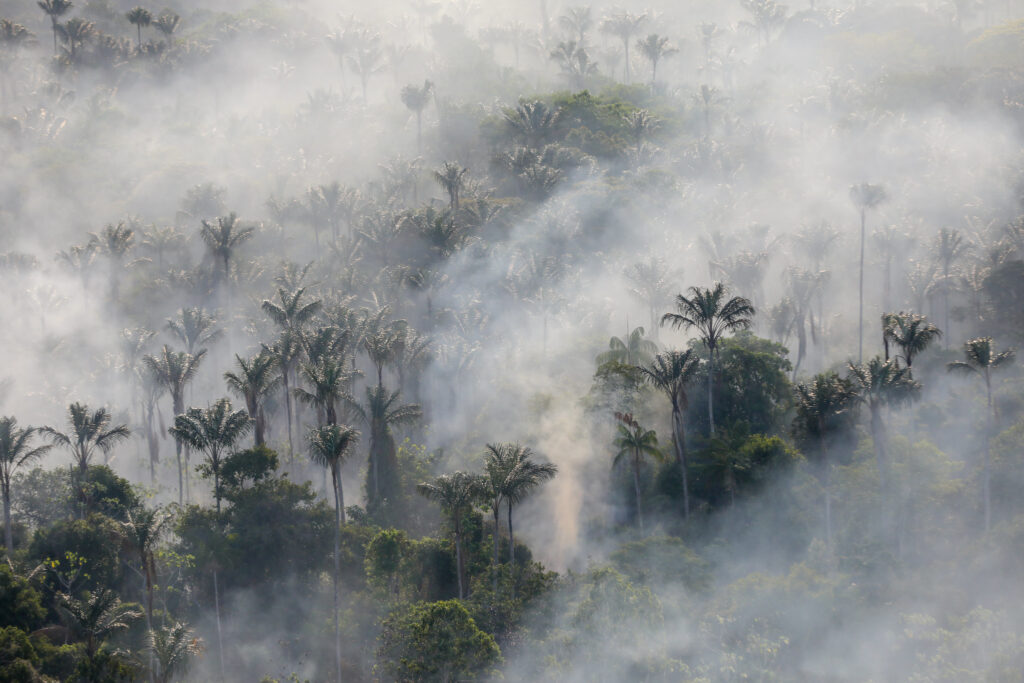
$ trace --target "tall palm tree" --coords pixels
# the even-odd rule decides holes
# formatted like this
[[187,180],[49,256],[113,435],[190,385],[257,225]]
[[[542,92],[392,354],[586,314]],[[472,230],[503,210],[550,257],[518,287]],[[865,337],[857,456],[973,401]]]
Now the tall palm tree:
[[188,672],[189,658],[202,653],[202,644],[200,639],[196,637],[193,631],[181,622],[175,622],[149,631],[149,648],[156,658],[159,666],[156,675],[156,683],[171,683],[177,676],[181,676]]
[[687,388],[694,378],[701,364],[691,348],[685,351],[671,351],[657,355],[649,366],[641,366],[640,369],[649,383],[664,392],[671,404],[674,450],[682,478],[684,517],[689,518],[690,510],[685,434],[683,420],[684,411],[688,405]]
[[11,509],[11,491],[13,475],[17,469],[42,457],[53,446],[47,445],[31,447],[30,442],[39,429],[31,427],[19,428],[15,417],[0,417],[0,488],[3,496],[5,541],[8,557],[13,554],[13,539]]
[[504,113],[504,119],[513,137],[528,147],[534,149],[540,149],[551,140],[560,119],[560,111],[549,107],[543,102],[539,100],[522,101],[513,109],[507,109]]
[[642,24],[646,21],[647,15],[643,14],[634,15],[627,11],[619,11],[605,17],[601,22],[600,29],[603,33],[612,35],[622,40],[624,51],[625,73],[625,81],[628,85],[630,79],[630,41],[639,31]]
[[557,473],[557,466],[550,463],[539,463],[533,460],[533,452],[530,448],[514,443],[509,449],[509,461],[511,465],[503,489],[503,494],[506,503],[509,538],[509,549],[510,563],[514,565],[515,561],[515,548],[512,513],[514,506],[519,504],[527,497],[542,483],[554,477]]
[[843,419],[848,416],[855,403],[853,390],[849,382],[841,378],[833,371],[816,375],[810,382],[798,384],[796,388],[796,414],[793,429],[801,436],[817,443],[819,464],[821,468],[824,497],[826,544],[831,552],[833,539],[831,476],[832,464],[828,449],[828,437],[842,426]]
[[[171,396],[173,413],[176,418],[185,412],[184,399],[185,389],[197,373],[201,362],[207,352],[203,348],[193,355],[187,352],[174,352],[165,344],[160,354],[143,356],[143,362],[155,384],[165,387]],[[176,440],[176,453],[179,478],[179,504],[183,504],[187,480],[185,476],[185,470],[188,466],[189,453],[186,449],[186,461],[184,470],[182,460],[182,442]]]
[[180,23],[180,16],[171,10],[163,10],[152,23],[156,29],[163,33],[168,43],[172,41],[173,35]]
[[111,426],[112,416],[106,408],[100,408],[92,412],[86,404],[76,402],[69,405],[68,412],[68,424],[71,429],[67,432],[61,432],[50,426],[40,428],[40,433],[45,434],[55,445],[68,449],[71,453],[80,473],[84,475],[97,448],[107,458],[114,446],[130,437],[130,429],[125,425]]
[[452,521],[457,563],[458,596],[460,600],[466,597],[466,586],[464,562],[462,547],[462,518],[479,501],[481,490],[481,481],[478,475],[458,471],[453,473],[440,475],[431,481],[420,483],[417,487],[418,492],[425,497],[438,503]]
[[935,340],[942,337],[942,332],[933,324],[928,322],[925,316],[914,314],[887,314],[883,316],[883,335],[888,351],[888,345],[892,344],[899,348],[908,369],[912,367],[913,358],[921,353]]
[[748,299],[741,297],[733,297],[726,300],[727,290],[722,283],[716,282],[711,289],[690,288],[688,297],[681,294],[677,295],[675,303],[678,312],[665,313],[662,317],[661,324],[670,323],[673,328],[696,329],[709,354],[708,379],[708,402],[710,433],[714,435],[715,429],[713,403],[714,364],[720,341],[727,332],[749,329],[756,311]]
[[586,41],[586,34],[593,25],[592,11],[590,7],[581,6],[567,8],[564,14],[558,17],[558,23],[577,43],[583,45]]
[[309,301],[304,299],[306,288],[300,287],[291,291],[282,288],[278,288],[278,302],[264,300],[261,305],[263,312],[282,330],[299,333],[311,322],[322,309],[323,305],[320,299]]
[[433,172],[433,178],[445,191],[449,195],[450,201],[450,209],[454,212],[459,211],[460,201],[460,194],[465,187],[467,180],[468,168],[461,167],[459,164],[446,161],[440,170]]
[[370,430],[369,459],[366,484],[367,498],[367,510],[377,511],[396,494],[398,489],[396,450],[391,428],[418,420],[422,415],[422,408],[416,404],[399,404],[400,391],[389,392],[384,386],[366,387],[366,402],[363,407],[355,403],[351,406],[362,419],[368,423]]
[[501,505],[504,500],[505,484],[511,471],[515,465],[512,449],[516,446],[512,444],[487,444],[485,453],[484,474],[482,480],[482,498],[486,500],[492,511],[494,524],[493,533],[493,551],[492,568],[495,591],[497,586],[497,567],[499,560],[500,517]]
[[288,432],[289,454],[290,458],[294,454],[293,433],[293,417],[291,380],[293,373],[302,353],[302,337],[300,333],[284,330],[278,340],[271,346],[263,345],[263,350],[274,358],[281,378],[281,384],[284,394]]
[[863,364],[848,363],[848,379],[854,392],[852,398],[855,402],[868,407],[870,414],[870,425],[881,487],[884,495],[888,495],[890,475],[890,463],[887,446],[887,438],[882,413],[883,407],[903,405],[920,397],[920,384],[912,379],[910,367],[900,368],[894,360],[884,360],[878,356]]
[[656,343],[645,338],[645,331],[643,327],[636,327],[623,338],[611,337],[609,341],[609,350],[598,355],[595,361],[600,365],[611,362],[622,363],[628,365],[641,365],[650,362],[658,348]]
[[651,86],[655,84],[656,80],[657,68],[660,61],[677,53],[678,49],[671,45],[668,37],[658,35],[653,33],[648,35],[645,39],[639,41],[637,46],[641,53],[652,65],[652,71]]
[[883,186],[864,183],[850,187],[850,197],[860,216],[860,250],[859,273],[859,313],[858,328],[859,332],[858,353],[858,363],[863,362],[863,307],[864,285],[864,268],[867,212],[880,206],[888,197]]
[[73,4],[70,0],[38,0],[37,4],[50,18],[53,32],[54,52],[56,54],[58,50],[57,46],[58,38],[58,19],[70,10]]
[[126,13],[126,17],[129,22],[137,27],[138,31],[138,37],[137,44],[139,49],[141,49],[141,28],[150,26],[153,21],[151,12],[140,6],[136,6]]
[[[951,270],[955,261],[965,252],[967,245],[959,232],[954,229],[941,228],[935,239],[933,247],[935,258],[941,263],[942,273],[941,288],[942,292],[944,313],[943,317],[944,327],[948,332],[950,328],[950,317],[949,296],[953,283],[951,276]],[[948,340],[945,347],[948,348]]]
[[227,216],[222,216],[216,219],[216,225],[205,219],[201,221],[201,228],[200,235],[210,254],[222,266],[221,277],[225,281],[230,277],[230,262],[235,250],[254,236],[256,228],[249,226],[244,228],[236,215],[233,211]]
[[176,416],[173,426],[168,431],[176,440],[205,453],[207,461],[205,467],[214,479],[214,494],[217,514],[220,515],[222,491],[220,484],[220,476],[223,454],[233,449],[235,444],[252,426],[252,422],[245,410],[232,411],[230,399],[222,398],[206,409],[190,408],[185,414]]
[[625,273],[626,278],[633,284],[629,292],[647,307],[649,313],[652,336],[656,339],[659,326],[659,317],[657,311],[671,302],[673,289],[672,282],[681,275],[679,271],[671,269],[663,257],[653,256],[645,261],[635,263],[628,268]]
[[131,621],[141,616],[140,612],[123,603],[115,591],[105,587],[93,593],[88,593],[81,599],[63,593],[58,595],[57,609],[69,629],[78,636],[85,639],[85,652],[87,659],[92,660],[105,640],[116,631],[128,628]]
[[984,380],[988,405],[983,470],[983,488],[985,532],[989,531],[991,524],[991,487],[990,464],[990,442],[997,412],[993,397],[991,376],[993,371],[1011,364],[1016,356],[1012,349],[997,353],[993,347],[993,340],[990,336],[970,340],[964,344],[965,360],[947,363],[947,371],[979,376]]
[[[152,632],[153,600],[154,586],[156,582],[156,551],[160,536],[167,524],[171,521],[171,517],[159,511],[141,508],[126,511],[126,520],[122,524],[122,533],[130,550],[135,553],[139,563],[139,570],[144,580],[145,592],[145,613],[147,630]],[[149,657],[151,680],[154,669],[151,650]]]
[[135,230],[123,221],[116,225],[108,225],[98,234],[94,233],[90,234],[90,243],[96,252],[105,255],[109,262],[111,268],[110,277],[110,290],[112,300],[119,301],[120,293],[120,278],[121,272],[129,253],[134,246],[135,240]]
[[259,446],[265,444],[265,434],[266,420],[263,408],[264,399],[281,384],[281,377],[273,375],[277,365],[277,358],[265,349],[248,360],[236,354],[237,372],[224,372],[224,378],[229,390],[245,401],[248,414],[254,425],[254,445]]
[[344,399],[349,400],[347,389],[352,373],[347,367],[345,361],[332,357],[325,357],[314,363],[302,363],[300,371],[301,376],[313,391],[298,387],[293,392],[296,398],[316,408],[318,412],[318,418],[321,425],[336,425],[338,421],[338,405]]
[[433,83],[429,80],[425,80],[422,87],[418,87],[414,85],[408,85],[403,88],[400,95],[402,101],[410,111],[414,112],[416,116],[417,126],[417,153],[422,152],[422,114],[424,110],[430,102],[430,96],[433,90]]
[[61,36],[68,44],[69,56],[73,63],[76,59],[76,46],[82,46],[85,41],[97,34],[97,30],[94,23],[77,17],[73,17],[63,24],[58,24],[58,30]]
[[350,427],[339,425],[328,425],[310,430],[307,436],[311,459],[317,464],[330,469],[335,501],[336,519],[334,539],[334,572],[333,576],[334,598],[334,617],[336,668],[339,683],[342,679],[341,668],[341,636],[339,620],[340,529],[345,522],[344,502],[341,475],[341,468],[359,438],[359,432]]
[[618,434],[612,443],[618,448],[613,462],[616,467],[625,460],[629,462],[633,475],[637,519],[641,535],[644,533],[644,527],[639,473],[642,465],[644,456],[659,458],[661,453],[658,447],[657,434],[652,430],[646,430],[629,414],[616,413],[616,418],[622,423],[618,425]]
[[202,308],[198,307],[182,308],[177,313],[175,318],[166,320],[166,326],[169,332],[184,345],[187,353],[195,355],[198,349],[204,351],[206,346],[215,342],[223,336],[223,330],[216,327],[217,320],[214,316]]
[[399,355],[406,339],[408,327],[404,320],[396,321],[386,324],[379,324],[379,320],[378,324],[368,325],[362,334],[362,345],[367,354],[377,371],[378,387],[383,386],[383,369],[386,364],[395,362]]

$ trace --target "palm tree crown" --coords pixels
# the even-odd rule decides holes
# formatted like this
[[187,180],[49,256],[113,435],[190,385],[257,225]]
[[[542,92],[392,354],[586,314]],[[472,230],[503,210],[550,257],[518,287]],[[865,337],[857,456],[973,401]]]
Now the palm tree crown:
[[231,401],[223,397],[206,409],[191,408],[184,414],[176,416],[174,424],[168,431],[176,440],[205,453],[207,460],[206,467],[214,479],[214,491],[217,513],[220,514],[220,501],[221,497],[220,474],[223,452],[233,448],[235,443],[252,427],[252,422],[244,410],[232,411]]
[[48,426],[41,428],[40,432],[45,434],[57,445],[69,449],[82,474],[86,471],[94,453],[98,449],[107,456],[115,445],[129,438],[131,430],[125,425],[111,426],[112,416],[106,408],[100,408],[92,412],[86,404],[75,402],[68,407],[68,423],[70,430],[65,433]]

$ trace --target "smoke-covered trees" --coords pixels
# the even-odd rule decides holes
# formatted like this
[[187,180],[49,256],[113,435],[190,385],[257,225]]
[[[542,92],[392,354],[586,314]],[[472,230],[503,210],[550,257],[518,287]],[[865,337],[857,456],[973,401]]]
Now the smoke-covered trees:
[[19,469],[25,467],[45,455],[52,446],[44,445],[32,447],[33,436],[39,429],[31,427],[19,428],[16,418],[5,416],[0,418],[0,491],[3,497],[5,545],[9,556],[13,551],[13,534],[11,510],[13,474]]

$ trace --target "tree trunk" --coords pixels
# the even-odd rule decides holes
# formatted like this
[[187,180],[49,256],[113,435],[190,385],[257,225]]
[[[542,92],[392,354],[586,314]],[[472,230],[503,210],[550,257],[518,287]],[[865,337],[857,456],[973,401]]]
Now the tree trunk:
[[990,531],[992,514],[991,503],[990,444],[991,437],[994,426],[994,407],[989,369],[985,367],[984,376],[986,387],[988,411],[983,459],[983,487],[984,509],[984,529],[986,534]]
[[687,470],[685,437],[682,412],[678,402],[674,400],[673,404],[672,417],[675,447],[677,461],[681,472],[683,492],[684,518],[688,519],[690,512],[690,506],[688,484],[688,475]]
[[219,593],[217,577],[217,571],[215,568],[213,572],[214,595],[215,601],[215,610],[218,644],[218,651],[220,675],[220,680],[225,681],[225,674],[223,652],[223,643],[221,617],[219,599]]
[[13,536],[11,524],[11,500],[10,487],[5,483],[3,487],[4,522],[5,536],[5,543],[8,557],[11,557],[13,550]]
[[514,555],[514,540],[512,516],[512,502],[507,500],[508,514],[509,547],[510,565],[514,566],[515,562]]
[[180,442],[176,441],[176,454],[179,483],[179,506],[183,505],[184,501],[183,496],[184,487],[183,478],[182,455],[181,450],[182,450]]
[[633,473],[637,516],[639,528],[642,536],[644,535],[644,529],[641,499],[641,495],[639,477],[640,456],[638,451],[634,454]]
[[285,402],[287,417],[289,452],[289,459],[294,458],[292,419],[291,394],[290,394],[288,378],[288,370],[286,367],[282,374],[284,393],[285,391]]
[[456,550],[458,595],[460,600],[464,599],[465,595],[464,591],[463,574],[463,564],[461,540],[461,519],[460,521],[461,510],[456,510],[454,515],[455,539]]
[[500,534],[499,536],[500,524],[499,516],[500,510],[500,498],[492,508],[494,520],[493,547],[492,574],[492,590],[497,594],[497,579],[498,581],[497,571],[499,560],[499,546]]
[[714,368],[714,358],[715,350],[713,346],[709,346],[708,384],[707,389],[708,410],[709,418],[709,434],[715,435],[715,429],[713,403],[713,390]]
[[859,297],[858,348],[858,363],[863,363],[863,309],[864,287],[864,270],[865,248],[866,214],[866,209],[861,209],[860,251],[859,282]]
[[342,683],[341,664],[342,660],[341,651],[341,640],[339,614],[339,586],[340,564],[340,530],[344,514],[340,477],[337,466],[331,466],[331,473],[334,491],[336,512],[336,521],[334,537],[334,549],[333,560],[334,564],[333,581],[333,617],[335,636],[335,658],[337,683]]
[[422,146],[421,142],[422,134],[422,110],[417,109],[416,113],[417,115],[417,153],[420,154],[422,153]]

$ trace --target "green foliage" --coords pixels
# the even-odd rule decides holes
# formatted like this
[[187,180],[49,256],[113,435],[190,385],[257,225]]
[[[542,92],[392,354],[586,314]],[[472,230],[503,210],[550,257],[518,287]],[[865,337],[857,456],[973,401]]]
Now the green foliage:
[[401,681],[444,681],[485,679],[495,674],[495,667],[502,662],[501,652],[493,637],[479,629],[467,610],[459,601],[450,600],[441,602],[421,603],[394,612],[383,622],[378,653],[379,671],[385,675]]
[[83,501],[89,511],[101,514],[118,521],[125,521],[127,512],[141,506],[141,499],[134,486],[127,480],[117,475],[107,466],[91,465],[83,476],[81,472],[76,470],[71,472],[71,488],[75,491],[79,501]]
[[244,489],[248,485],[254,485],[273,477],[278,468],[278,457],[276,452],[264,445],[262,445],[233,453],[224,458],[221,470],[222,484],[227,490],[238,489]]
[[[748,331],[740,331],[734,337],[723,339],[719,347],[720,359],[715,362],[716,379],[714,399],[715,423],[728,424],[745,421],[752,433],[771,434],[779,433],[783,417],[789,409],[792,391],[788,375],[792,367],[787,357],[789,352],[784,346],[756,336]],[[698,426],[705,434],[708,430],[707,391],[690,391],[690,400],[686,415],[688,424]],[[705,386],[707,381],[707,367],[705,363],[692,380],[694,387]],[[696,340],[691,343],[693,350],[706,360],[708,351]]]
[[64,520],[46,528],[37,530],[30,545],[28,555],[33,561],[46,564],[45,584],[51,595],[58,591],[78,593],[83,590],[94,590],[100,587],[120,588],[124,579],[124,568],[120,554],[120,528],[114,520],[99,514],[93,514],[84,519]]
[[29,581],[15,574],[8,564],[0,562],[0,627],[14,627],[28,631],[33,630],[41,625],[46,615],[46,611],[42,606],[40,594],[30,585]]
[[24,473],[20,473],[15,476],[13,487],[13,506],[18,516],[29,525],[37,528],[47,526],[72,514],[69,503],[72,499],[68,469],[60,468],[48,470],[38,467]]
[[702,593],[711,586],[711,575],[708,563],[684,544],[681,539],[667,536],[652,536],[639,541],[633,541],[622,544],[610,557],[611,564],[631,581],[646,586],[664,586],[674,583],[681,583],[689,592]]
[[40,660],[26,633],[18,628],[11,626],[0,628],[0,679],[9,683],[42,683],[43,680],[38,671]]

